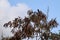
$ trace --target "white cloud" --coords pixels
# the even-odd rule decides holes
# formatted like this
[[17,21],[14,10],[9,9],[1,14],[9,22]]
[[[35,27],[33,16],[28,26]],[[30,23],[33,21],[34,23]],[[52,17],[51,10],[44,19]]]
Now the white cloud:
[[18,16],[24,17],[25,16],[28,9],[30,9],[26,4],[22,3],[15,4],[17,5],[15,6],[11,6],[9,2],[7,1],[9,0],[0,0],[0,20],[3,19],[9,19],[7,18],[11,19]]
[[[26,4],[22,3],[15,4],[17,5],[15,6],[11,6],[9,2],[7,1],[9,0],[0,0],[0,24],[2,24],[10,20],[14,19],[14,18],[19,16],[23,17],[27,15],[26,13],[28,9],[30,9]],[[0,31],[1,29],[2,28],[5,30],[7,30],[2,27],[0,25]],[[1,30],[0,33],[2,32]],[[10,31],[9,29],[8,31]],[[8,32],[8,34],[9,34],[9,33]]]
[[0,7],[6,7],[10,6],[9,2],[7,1],[9,0],[0,0]]

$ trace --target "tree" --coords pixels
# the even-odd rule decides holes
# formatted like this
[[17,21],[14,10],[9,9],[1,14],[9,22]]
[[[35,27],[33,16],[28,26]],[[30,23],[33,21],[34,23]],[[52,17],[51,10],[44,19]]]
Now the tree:
[[[58,23],[57,24],[56,18],[54,19],[49,20],[51,21],[47,21],[47,18],[46,14],[43,13],[43,12],[38,9],[38,10],[33,12],[33,10],[28,10],[27,15],[28,13],[28,17],[26,17],[23,19],[22,19],[19,17],[14,19],[13,22],[10,21],[4,24],[3,26],[6,27],[11,27],[9,28],[13,27],[14,28],[10,31],[15,35],[12,37],[8,39],[11,40],[21,40],[28,37],[28,39],[29,40],[29,38],[31,38],[35,37],[36,34],[36,39],[37,40],[39,40],[41,37],[41,40],[45,40],[43,39],[48,40],[50,37],[52,40],[53,40],[54,36],[53,37],[50,29],[55,28],[53,27],[57,27]],[[15,30],[13,29],[18,28],[17,32],[15,32]],[[39,37],[39,39],[37,39],[37,37]],[[33,25],[31,24],[34,23]],[[43,31],[44,29],[44,33]],[[40,35],[38,35],[38,34],[39,34]],[[51,34],[51,35],[50,36],[50,34]],[[51,38],[51,37],[52,37],[53,38]]]

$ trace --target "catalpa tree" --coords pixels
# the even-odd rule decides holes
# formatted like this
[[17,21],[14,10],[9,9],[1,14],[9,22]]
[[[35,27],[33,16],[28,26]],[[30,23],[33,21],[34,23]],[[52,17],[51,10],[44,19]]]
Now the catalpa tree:
[[[47,15],[43,13],[42,11],[40,11],[38,8],[37,11],[29,10],[27,11],[27,14],[29,16],[25,17],[23,19],[21,17],[18,17],[13,20],[13,21],[10,21],[6,23],[3,26],[5,27],[9,27],[12,28],[11,32],[14,34],[14,36],[10,38],[9,38],[9,40],[22,40],[26,38],[28,38],[27,40],[29,40],[29,38],[32,38],[33,39],[34,37],[36,37],[36,40],[49,40],[49,39],[52,39],[52,40],[59,40],[59,37],[53,35],[53,33],[51,31],[54,27],[57,27],[58,24],[56,20],[56,18],[52,19],[49,21],[47,20]],[[15,30],[17,28],[17,30]],[[37,38],[38,36],[39,38]],[[53,36],[52,35],[53,35]]]

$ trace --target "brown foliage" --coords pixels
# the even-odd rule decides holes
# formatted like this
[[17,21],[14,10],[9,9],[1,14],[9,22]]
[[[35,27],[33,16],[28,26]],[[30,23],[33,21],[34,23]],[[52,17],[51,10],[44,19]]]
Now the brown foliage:
[[[51,19],[48,23],[47,21],[47,17],[43,12],[38,9],[37,12],[34,12],[31,10],[28,11],[28,16],[30,17],[24,17],[26,18],[22,19],[19,17],[14,19],[13,22],[9,21],[9,22],[4,24],[3,26],[6,27],[8,27],[9,24],[9,27],[18,28],[17,32],[15,32],[14,36],[9,40],[20,40],[27,37],[29,38],[35,35],[34,33],[38,33],[36,34],[40,33],[39,34],[41,33],[41,40],[45,40],[43,39],[48,40],[50,31],[51,28],[53,28],[59,24],[57,23],[56,19]],[[46,30],[43,34],[42,31],[44,28]],[[32,27],[31,22],[33,22],[34,23]],[[22,30],[20,29],[22,26]],[[36,30],[34,29],[39,28]],[[42,20],[42,24],[41,22]],[[40,30],[41,28],[42,30]],[[47,33],[48,31],[49,33]],[[47,32],[46,33],[46,31],[47,31]],[[43,37],[45,38],[42,38]]]

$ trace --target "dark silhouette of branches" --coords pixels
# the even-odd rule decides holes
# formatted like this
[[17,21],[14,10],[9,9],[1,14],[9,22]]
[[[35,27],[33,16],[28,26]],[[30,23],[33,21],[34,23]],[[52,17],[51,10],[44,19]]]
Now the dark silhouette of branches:
[[[54,27],[57,27],[58,24],[55,17],[55,19],[52,19],[51,20],[47,22],[47,16],[46,16],[47,15],[42,12],[42,11],[39,10],[38,8],[37,12],[35,11],[34,12],[32,10],[28,10],[27,14],[28,14],[28,17],[26,17],[24,19],[21,19],[20,17],[14,19],[13,22],[10,21],[8,23],[6,23],[3,25],[4,27],[10,27],[10,28],[13,27],[12,31],[11,31],[14,35],[13,37],[9,38],[9,40],[21,40],[28,37],[28,39],[31,38],[35,37],[36,34],[36,39],[37,37],[41,37],[39,39],[41,38],[41,40],[48,40],[50,37],[52,40],[58,40],[58,37],[55,38],[56,35],[55,36],[52,36],[53,35],[53,33],[51,33],[50,29],[54,28]],[[17,32],[16,32],[13,30],[14,28],[18,28]],[[32,25],[32,23],[35,23]],[[44,32],[42,30],[44,30]],[[33,22],[31,23],[31,22]],[[50,35],[50,34],[52,34]],[[39,35],[38,35],[39,34]],[[51,37],[52,37],[52,38]],[[55,38],[55,39],[54,38]],[[37,39],[36,40],[37,40]]]

